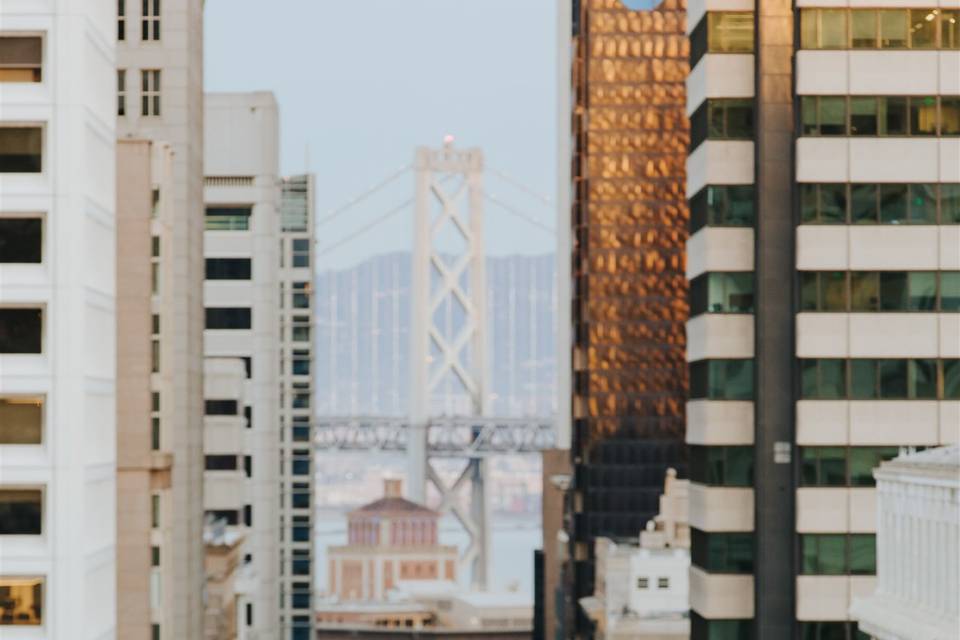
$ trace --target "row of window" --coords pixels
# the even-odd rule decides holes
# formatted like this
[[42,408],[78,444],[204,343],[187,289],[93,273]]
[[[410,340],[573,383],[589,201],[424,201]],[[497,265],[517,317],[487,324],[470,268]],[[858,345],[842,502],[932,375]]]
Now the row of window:
[[[161,70],[153,69],[143,69],[140,74],[140,116],[161,116]],[[127,116],[127,99],[128,95],[127,78],[127,70],[120,68],[117,72],[117,116]]]
[[690,399],[729,400],[752,400],[754,385],[754,364],[753,359],[711,359],[691,362],[689,366]]
[[960,136],[960,97],[952,96],[801,96],[801,136],[867,136],[871,137],[902,136]]
[[800,359],[801,381],[801,397],[805,399],[896,400],[914,399],[927,400],[960,400],[960,359]]
[[694,112],[690,118],[690,151],[695,149],[706,140],[754,140],[754,100],[750,98],[711,98],[704,101]]
[[690,281],[689,295],[690,301],[690,316],[694,317],[704,313],[754,313],[754,272],[709,272],[696,277]]
[[711,573],[736,574],[752,574],[754,570],[754,536],[752,532],[705,532],[695,528],[691,528],[691,561],[693,565]]
[[0,83],[38,83],[42,81],[43,54],[43,39],[39,36],[18,36],[6,35],[0,37]]
[[960,312],[960,271],[804,271],[799,273],[800,289],[800,310],[805,311],[832,312]]
[[689,199],[690,215],[690,234],[694,233],[703,227],[710,226],[754,227],[755,218],[755,192],[754,185],[708,185],[701,189]]
[[205,276],[207,280],[250,280],[252,276],[252,259],[248,258],[207,258],[205,261]]
[[810,224],[960,224],[960,183],[915,183],[911,184],[836,183],[800,184],[801,223]]
[[205,208],[205,230],[212,231],[245,231],[249,230],[249,223],[252,212],[252,206],[210,206]]
[[876,536],[872,534],[804,534],[800,536],[801,555],[800,572],[804,575],[874,575],[876,571]]
[[[142,0],[141,19],[141,28],[140,39],[145,42],[161,40],[161,0]],[[126,41],[126,0],[117,0],[117,40]]]
[[[821,487],[873,487],[875,483],[872,472],[881,462],[892,459],[899,454],[900,448],[893,446],[868,446],[864,447],[800,447],[800,486]],[[748,445],[712,446],[690,445],[689,450],[689,468],[691,481],[712,486],[751,487],[754,483],[754,446]]]
[[[754,640],[754,621],[750,619],[707,619],[692,611],[691,616],[691,640]],[[870,640],[870,636],[857,628],[856,622],[844,621],[800,621],[799,626],[799,640]]]
[[802,49],[960,49],[960,10],[937,8],[895,8],[887,9],[805,8],[800,10],[800,45]]

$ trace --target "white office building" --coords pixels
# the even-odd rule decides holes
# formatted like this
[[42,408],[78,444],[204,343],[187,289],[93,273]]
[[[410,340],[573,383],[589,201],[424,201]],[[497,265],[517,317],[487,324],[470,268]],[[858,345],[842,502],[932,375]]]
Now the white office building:
[[[205,240],[206,280],[204,284],[205,325],[204,348],[207,358],[240,358],[245,364],[246,386],[244,407],[236,407],[246,418],[243,449],[230,453],[236,466],[243,460],[246,503],[232,515],[216,510],[229,521],[247,528],[244,556],[248,566],[242,588],[248,599],[241,620],[256,640],[279,639],[279,513],[280,491],[279,371],[280,351],[279,305],[280,181],[278,174],[279,123],[277,105],[272,93],[207,94],[205,97]],[[207,469],[225,462],[207,453]]]
[[877,496],[872,470],[907,447],[932,447],[960,440],[960,6],[955,2],[890,2],[805,0],[696,0],[688,8],[691,66],[687,87],[691,137],[686,176],[692,233],[686,248],[691,317],[687,329],[691,400],[687,406],[687,440],[690,445],[690,487],[692,637],[859,639],[866,637],[849,615],[851,601],[875,591]]
[[0,3],[0,637],[5,639],[96,640],[116,638],[116,603],[115,236],[115,22],[111,6],[70,0],[23,0]]

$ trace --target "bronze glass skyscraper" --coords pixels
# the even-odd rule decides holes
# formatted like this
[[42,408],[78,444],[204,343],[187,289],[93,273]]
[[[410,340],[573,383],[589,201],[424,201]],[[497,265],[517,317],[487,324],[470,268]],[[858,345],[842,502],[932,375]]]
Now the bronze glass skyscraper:
[[[685,106],[685,81],[689,70],[684,0],[667,0],[651,11],[632,11],[616,0],[584,0],[574,3],[573,69],[574,199],[572,216],[573,428],[572,452],[575,474],[569,504],[572,565],[567,570],[569,610],[579,611],[576,600],[593,592],[592,541],[598,536],[633,539],[655,513],[666,467],[683,467],[684,407],[686,396],[685,327],[688,311],[684,256],[688,217],[685,195],[685,164],[689,137]],[[567,616],[575,637],[585,636],[589,623],[583,615]]]

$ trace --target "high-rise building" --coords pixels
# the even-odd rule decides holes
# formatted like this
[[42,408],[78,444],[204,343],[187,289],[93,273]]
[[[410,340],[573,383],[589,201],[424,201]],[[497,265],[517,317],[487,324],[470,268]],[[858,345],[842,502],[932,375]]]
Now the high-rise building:
[[280,406],[281,454],[280,556],[285,565],[281,573],[281,632],[283,640],[312,640],[314,636],[313,595],[314,560],[313,556],[314,480],[313,456],[312,397],[315,390],[315,365],[313,339],[314,291],[314,175],[308,174],[284,179],[281,186],[279,295],[280,299]]
[[687,332],[690,385],[687,437],[690,448],[691,598],[692,638],[864,638],[848,615],[851,599],[874,591],[876,499],[872,469],[904,446],[930,446],[957,441],[960,424],[960,91],[960,9],[904,2],[834,4],[810,1],[764,0],[692,5],[688,18],[692,69],[688,86],[691,138],[687,188],[691,212],[691,234],[687,247],[692,317]]
[[590,637],[592,623],[575,603],[594,592],[594,538],[633,539],[656,513],[667,467],[683,468],[684,408],[686,381],[684,326],[687,316],[687,288],[684,273],[684,246],[688,218],[684,192],[687,131],[685,87],[688,68],[684,2],[667,0],[650,11],[631,11],[618,0],[585,0],[573,3],[572,86],[572,204],[570,229],[572,305],[572,405],[564,409],[571,412],[573,480],[568,497],[570,556],[565,597],[568,638]]
[[[242,623],[260,640],[279,639],[280,509],[280,391],[278,366],[280,358],[279,295],[280,192],[278,107],[271,92],[206,94],[205,103],[205,217],[204,247],[206,280],[203,286],[205,310],[204,351],[208,358],[239,358],[244,361],[248,378],[243,410],[247,420],[242,451],[233,452],[233,463],[245,460],[246,502],[234,518],[246,528],[245,559],[247,563],[245,585],[246,605]],[[208,456],[207,465],[217,463]]]
[[115,212],[116,123],[111,97],[114,75],[114,26],[111,13],[89,4],[60,0],[28,0],[0,3],[0,462],[0,635],[4,638],[91,639],[116,637],[116,361]]
[[[157,482],[151,482],[148,496],[130,486],[118,495],[117,509],[126,541],[118,557],[117,621],[119,636],[136,640],[170,640],[201,637],[203,630],[204,555],[202,486],[203,482],[203,268],[203,115],[202,0],[119,0],[108,9],[102,5],[97,11],[117,9],[109,38],[117,43],[114,76],[108,86],[117,90],[113,102],[119,139],[151,140],[156,150],[169,144],[170,159],[152,162],[151,276],[150,328],[150,468]],[[150,558],[149,616],[143,617],[143,558]],[[150,520],[141,517],[144,501],[150,506]],[[97,166],[88,157],[72,166]],[[142,444],[130,440],[131,453]],[[122,425],[122,430],[136,431],[135,425]]]

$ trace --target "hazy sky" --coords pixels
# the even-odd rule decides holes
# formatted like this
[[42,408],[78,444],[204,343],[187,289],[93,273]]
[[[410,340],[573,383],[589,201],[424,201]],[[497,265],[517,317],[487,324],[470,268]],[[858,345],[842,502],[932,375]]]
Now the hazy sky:
[[[553,199],[555,188],[556,83],[555,76],[556,1],[550,0],[206,0],[206,91],[273,91],[281,109],[281,171],[287,175],[309,169],[317,174],[319,218],[411,161],[416,145],[440,146],[444,134],[455,134],[458,146],[481,146],[489,164]],[[347,266],[372,254],[410,247],[410,214],[404,211],[368,234],[320,257],[319,268]],[[487,204],[487,253],[539,253],[553,250],[554,238]],[[378,196],[319,229],[319,251],[356,230],[413,195],[413,177],[407,174]],[[488,173],[487,191],[553,226],[553,210]]]

